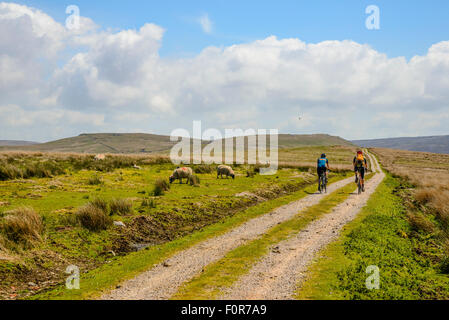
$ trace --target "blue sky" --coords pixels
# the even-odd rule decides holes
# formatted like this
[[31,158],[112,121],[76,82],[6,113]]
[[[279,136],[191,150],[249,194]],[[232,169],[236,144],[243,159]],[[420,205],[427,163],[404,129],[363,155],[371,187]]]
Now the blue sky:
[[[152,22],[166,29],[163,44],[160,52],[161,56],[187,56],[195,54],[208,46],[228,46],[234,44],[244,43],[274,35],[280,38],[296,38],[309,43],[315,43],[327,40],[353,40],[359,43],[368,44],[378,51],[385,53],[390,57],[404,56],[408,59],[415,55],[423,55],[433,43],[449,39],[449,1],[444,0],[422,1],[406,1],[402,0],[388,1],[371,0],[367,1],[354,0],[332,1],[309,1],[289,0],[285,1],[249,0],[242,1],[228,0],[159,1],[137,0],[121,1],[81,0],[69,2],[68,1],[17,1],[20,3],[40,9],[53,17],[56,21],[63,22],[66,18],[65,9],[70,3],[79,6],[82,15],[90,18],[103,28],[124,29],[133,28],[137,29],[147,22]],[[381,30],[371,31],[365,28],[365,8],[372,3],[380,8],[381,18]],[[204,34],[196,22],[202,14],[207,14],[213,23],[213,34]]]
[[[86,133],[109,132],[139,132],[167,134],[180,127],[191,131],[192,121],[202,120],[204,128],[216,128],[222,132],[228,128],[255,129],[277,129],[282,133],[326,133],[350,139],[358,139],[449,134],[447,127],[449,119],[449,1],[358,0],[324,1],[236,1],[232,0],[162,1],[31,1],[0,2],[0,139],[47,141]],[[82,17],[79,29],[73,31],[65,25],[68,5],[78,5]],[[364,24],[368,16],[365,11],[370,4],[380,8],[380,30],[368,30]]]

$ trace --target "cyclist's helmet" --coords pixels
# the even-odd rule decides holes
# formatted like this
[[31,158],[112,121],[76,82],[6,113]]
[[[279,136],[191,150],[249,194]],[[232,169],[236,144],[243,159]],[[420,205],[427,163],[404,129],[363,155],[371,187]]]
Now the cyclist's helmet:
[[358,153],[356,154],[362,154],[364,153],[360,150],[356,152]]
[[321,158],[326,158],[326,154],[322,153],[324,154],[321,154]]

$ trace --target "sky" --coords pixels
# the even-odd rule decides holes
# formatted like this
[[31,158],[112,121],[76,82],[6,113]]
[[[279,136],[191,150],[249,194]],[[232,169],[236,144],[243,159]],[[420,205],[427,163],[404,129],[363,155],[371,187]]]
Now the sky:
[[[0,3],[0,140],[10,139],[29,140],[42,142],[86,133],[107,132],[141,132],[167,134],[180,127],[192,131],[192,121],[201,119],[204,130],[208,128],[277,129],[282,133],[326,133],[352,139],[449,134],[446,123],[449,119],[449,1],[297,1],[201,1],[83,1],[67,2],[59,1],[24,1]],[[368,29],[365,22],[371,15],[365,8],[374,4],[379,10],[379,29]],[[71,13],[65,13],[68,5],[76,5],[81,15],[79,26],[72,29],[66,22]]]

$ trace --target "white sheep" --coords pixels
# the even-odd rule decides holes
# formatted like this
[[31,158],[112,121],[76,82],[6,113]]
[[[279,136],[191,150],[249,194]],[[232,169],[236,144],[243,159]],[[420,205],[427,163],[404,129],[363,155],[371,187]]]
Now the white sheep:
[[106,157],[105,154],[97,154],[94,159],[94,160],[99,161],[105,160]]
[[220,175],[222,179],[225,174],[227,178],[230,176],[233,178],[231,179],[235,179],[235,175],[233,169],[229,166],[225,165],[221,165],[217,167],[217,179],[218,179]]
[[181,180],[180,181],[180,184],[182,184],[182,179],[185,178],[187,179],[187,183],[189,183],[192,178],[193,174],[193,170],[191,168],[185,167],[181,167],[183,168],[178,168],[174,170],[173,174],[169,177],[169,182],[171,183],[177,179]]

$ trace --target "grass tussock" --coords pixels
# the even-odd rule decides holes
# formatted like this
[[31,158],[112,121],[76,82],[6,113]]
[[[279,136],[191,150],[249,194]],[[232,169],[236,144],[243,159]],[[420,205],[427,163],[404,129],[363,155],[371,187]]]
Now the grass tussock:
[[145,198],[147,199],[143,199],[141,203],[141,207],[154,208],[156,208],[157,207],[155,201],[153,199],[149,199]]
[[7,212],[1,224],[1,228],[7,239],[16,243],[28,246],[37,241],[41,241],[41,236],[44,228],[41,216],[31,207],[22,207],[11,211]]
[[90,177],[87,182],[88,185],[99,185],[103,184],[103,182],[101,178],[102,177],[100,177],[96,175],[95,175],[91,177]]
[[189,181],[190,185],[195,187],[199,187],[200,183],[200,178],[196,175],[192,175]]
[[122,215],[120,216],[131,215],[133,212],[133,205],[131,200],[127,199],[114,199],[110,201],[110,214],[113,215]]
[[199,174],[205,174],[212,173],[216,171],[216,166],[211,165],[207,164],[200,164],[202,165],[197,165],[193,167],[193,169],[194,173]]
[[91,205],[99,209],[105,213],[106,214],[108,214],[109,210],[109,205],[107,201],[101,198],[96,198],[90,202]]
[[105,230],[112,225],[112,219],[101,209],[97,207],[91,203],[90,203],[78,209],[76,216],[80,224],[85,228],[91,231],[98,231]]
[[154,196],[161,196],[165,194],[163,193],[167,191],[170,189],[170,185],[166,180],[162,179],[157,179],[154,184],[153,191],[154,192],[152,192]]
[[407,218],[410,224],[414,230],[419,232],[422,231],[429,234],[435,232],[435,228],[434,224],[421,213],[419,212],[408,212],[407,214]]

